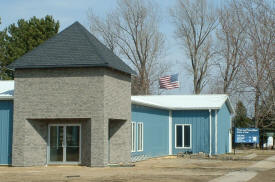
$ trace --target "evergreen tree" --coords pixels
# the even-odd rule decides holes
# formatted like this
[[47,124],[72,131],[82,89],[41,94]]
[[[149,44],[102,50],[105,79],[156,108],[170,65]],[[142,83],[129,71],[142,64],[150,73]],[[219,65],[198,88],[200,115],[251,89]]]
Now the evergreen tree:
[[[2,61],[4,57],[3,51],[4,52],[2,47],[3,43],[3,34],[1,30],[0,32],[0,59],[1,63]],[[0,26],[1,24],[1,16],[0,18]]]
[[41,43],[55,35],[59,29],[59,21],[55,21],[51,16],[48,15],[43,18],[39,19],[34,16],[30,20],[26,20],[22,19],[18,20],[17,24],[12,24],[5,29],[0,33],[0,52],[2,56],[0,57],[1,65],[1,74],[0,72],[1,79],[13,79],[13,72],[6,67],[15,60],[22,56],[29,51],[41,44]]
[[237,105],[236,106],[236,115],[233,120],[233,121],[235,125],[235,127],[240,128],[244,128],[251,127],[252,123],[251,119],[247,117],[247,110],[246,108],[241,101],[238,101]]
[[[5,49],[6,46],[5,45],[6,41],[5,43],[6,30],[2,30],[4,31],[0,31],[0,63],[2,63],[5,59],[6,52]],[[0,26],[1,24],[1,17],[0,19]],[[2,64],[1,65],[2,67]]]

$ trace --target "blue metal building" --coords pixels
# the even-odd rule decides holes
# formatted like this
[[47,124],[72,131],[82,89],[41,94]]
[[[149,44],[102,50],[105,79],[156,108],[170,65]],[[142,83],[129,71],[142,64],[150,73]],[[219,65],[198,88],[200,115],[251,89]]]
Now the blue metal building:
[[[146,158],[170,155],[175,155],[179,153],[197,153],[201,152],[211,154],[221,154],[231,152],[231,117],[234,112],[233,108],[227,95],[161,95],[157,96],[132,96],[132,156],[132,160],[138,160]],[[12,152],[13,118],[13,99],[14,81],[0,81],[0,165],[7,165],[11,164]]]
[[170,155],[175,155],[179,153],[196,153],[203,152],[211,155],[216,154],[221,154],[231,152],[231,115],[235,112],[227,95],[163,95],[159,96],[132,96],[132,156],[133,160],[138,160],[143,158]]
[[12,151],[12,147],[13,121],[13,89],[14,85],[13,81],[1,81],[0,88],[0,165],[7,165],[11,164]]

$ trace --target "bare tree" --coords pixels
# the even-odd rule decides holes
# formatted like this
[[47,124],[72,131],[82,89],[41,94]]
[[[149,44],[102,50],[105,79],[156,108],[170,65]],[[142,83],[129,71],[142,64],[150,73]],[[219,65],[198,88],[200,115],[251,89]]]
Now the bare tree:
[[244,50],[245,57],[245,61],[242,63],[243,65],[244,78],[243,83],[247,85],[254,93],[254,110],[255,126],[260,128],[262,121],[263,113],[260,109],[261,102],[265,102],[268,97],[266,97],[269,93],[273,93],[272,82],[273,78],[271,73],[272,65],[274,64],[275,40],[275,13],[274,7],[269,5],[267,1],[261,0],[243,0],[235,3],[236,8],[241,10],[237,12],[239,19],[239,26],[243,26],[243,22],[246,22],[246,26],[245,28],[247,36],[246,42],[246,46]]
[[113,20],[115,17],[114,18],[113,13],[108,14],[105,19],[103,19],[93,13],[93,12],[92,8],[88,13],[88,17],[90,21],[90,30],[112,51],[115,53],[116,53],[116,43],[117,41],[116,30],[115,23],[114,25]]
[[230,94],[238,89],[239,84],[233,83],[234,82],[238,82],[238,79],[236,79],[241,68],[243,59],[243,50],[245,45],[246,37],[246,32],[245,34],[246,25],[243,21],[243,26],[239,26],[239,22],[240,20],[237,15],[236,11],[238,11],[233,2],[228,6],[224,8],[219,11],[219,27],[217,30],[217,43],[216,47],[217,53],[217,59],[215,64],[218,66],[219,70],[218,78],[220,78],[222,83],[222,89],[221,93]]
[[274,50],[271,57],[274,59],[267,65],[266,71],[267,73],[265,83],[264,82],[265,88],[261,90],[260,104],[258,113],[258,126],[262,128],[275,128],[275,52]]
[[139,94],[150,94],[157,83],[159,76],[167,70],[167,66],[163,63],[161,61],[164,51],[164,35],[159,30],[159,24],[158,26],[159,19],[156,5],[151,4],[150,1],[138,0],[118,0],[118,4],[116,9],[108,15],[106,19],[102,20],[94,15],[90,15],[91,31],[103,39],[105,44],[112,50],[120,56],[130,62],[137,72],[137,76],[134,76],[132,80],[132,94],[136,95]]
[[192,1],[186,0],[178,0],[176,6],[171,10],[171,14],[174,23],[176,27],[176,36],[181,42],[189,59],[190,59],[191,67],[189,70],[193,76],[194,93],[200,94],[206,83],[207,79],[207,74],[209,70],[210,63],[210,59],[212,58],[214,53],[212,49],[211,35],[217,24],[217,19],[213,12],[205,0],[196,0]]

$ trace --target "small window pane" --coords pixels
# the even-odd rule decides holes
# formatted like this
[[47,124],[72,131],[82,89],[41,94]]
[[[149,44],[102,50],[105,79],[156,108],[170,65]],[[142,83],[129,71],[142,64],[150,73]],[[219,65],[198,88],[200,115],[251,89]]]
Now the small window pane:
[[135,143],[136,140],[136,126],[134,122],[132,124],[132,152],[136,151],[135,150],[136,141]]
[[80,126],[67,126],[66,129],[66,161],[75,162],[79,161],[80,143],[79,136],[80,138]]
[[50,161],[56,162],[60,162],[63,161],[63,126],[50,126]]
[[138,151],[142,151],[143,149],[143,124],[142,123],[138,123],[137,128],[138,126],[137,130],[138,128]]
[[191,144],[190,140],[191,138],[190,134],[191,134],[190,130],[190,126],[186,125],[184,127],[184,147],[190,147],[190,142]]
[[176,128],[176,147],[182,147],[183,146],[182,135],[182,126],[181,125],[177,125]]

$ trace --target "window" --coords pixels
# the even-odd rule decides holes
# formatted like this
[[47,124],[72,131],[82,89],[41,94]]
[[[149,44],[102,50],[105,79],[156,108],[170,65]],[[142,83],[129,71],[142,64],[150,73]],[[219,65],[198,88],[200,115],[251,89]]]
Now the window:
[[139,122],[138,124],[137,122],[137,134],[138,142],[137,140],[138,144],[137,147],[137,151],[143,151],[143,123]]
[[143,123],[141,122],[135,123],[137,122],[132,122],[131,125],[131,131],[132,133],[131,138],[132,136],[131,140],[132,144],[131,147],[131,151],[133,152],[137,152],[135,151],[139,152],[143,151]]
[[175,127],[175,147],[178,148],[191,148],[191,125],[189,124],[176,124]]
[[132,142],[132,146],[131,151],[134,152],[135,152],[136,148],[136,123],[134,122],[131,123],[132,129],[132,140],[131,140]]

